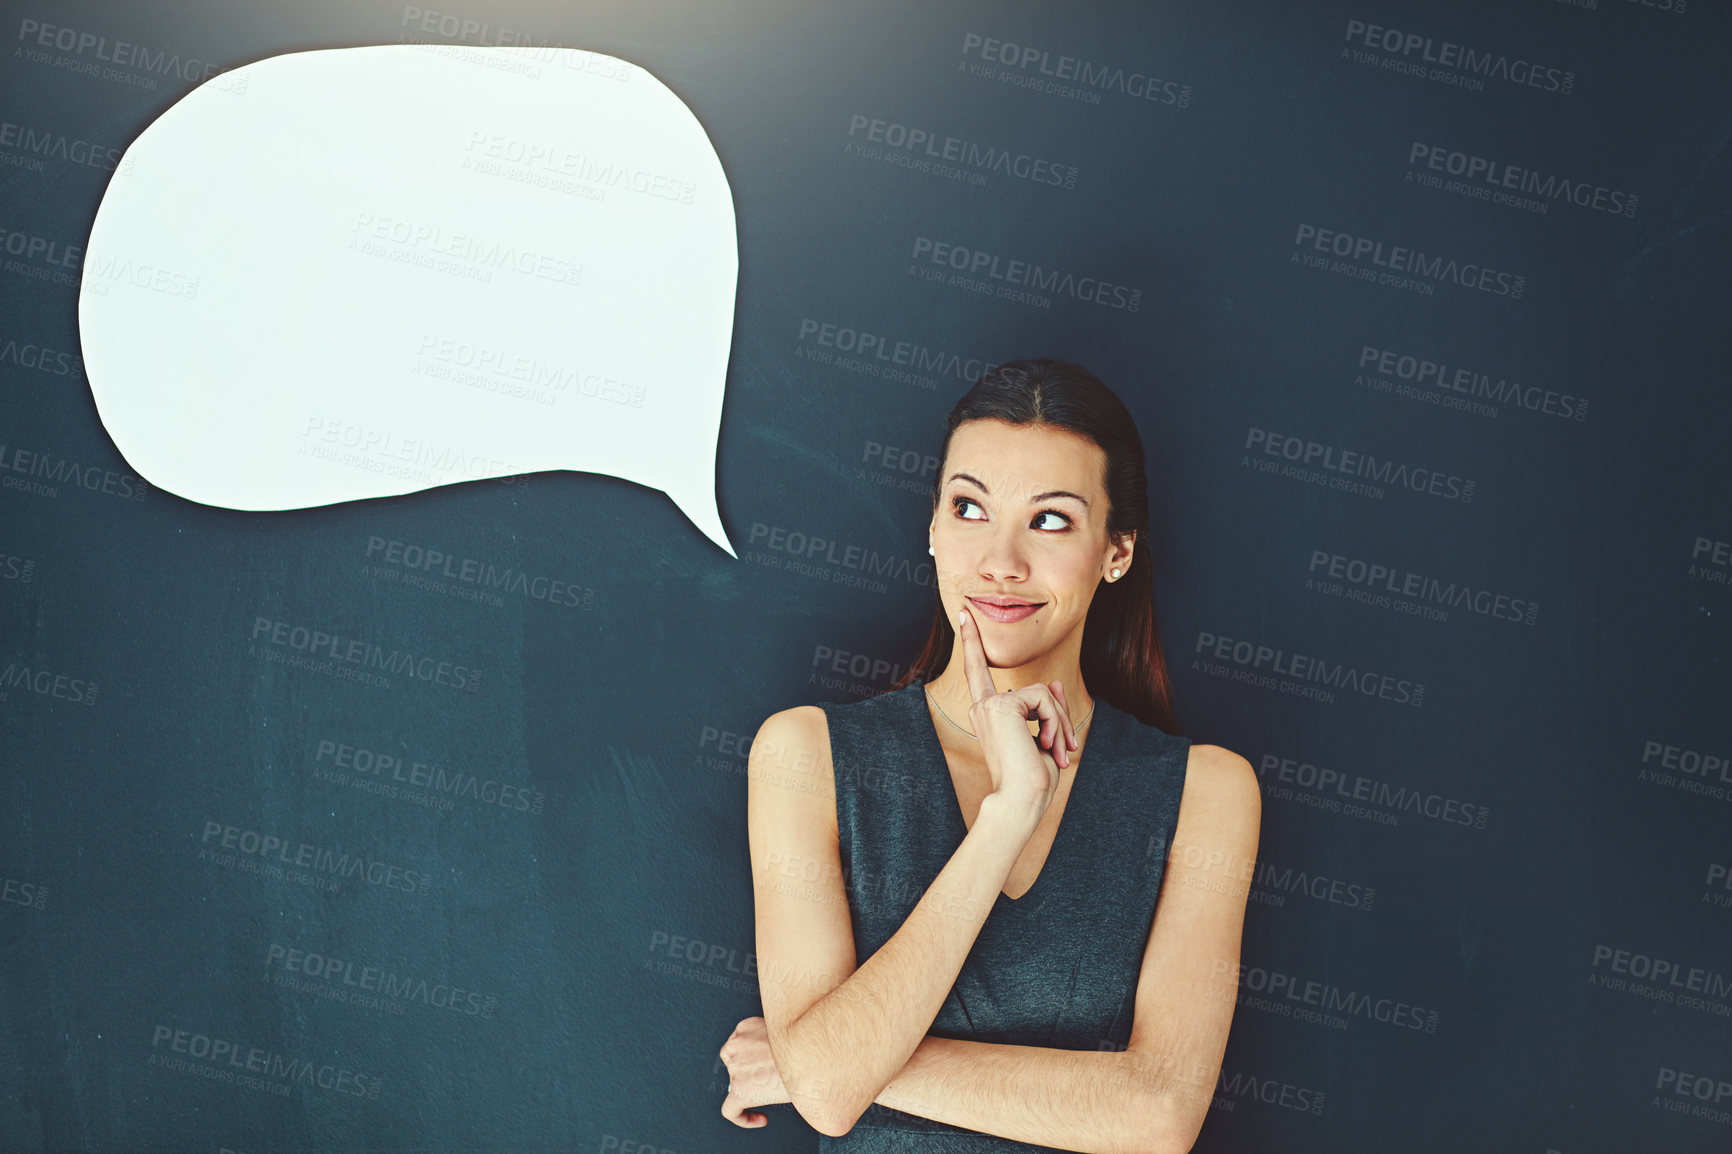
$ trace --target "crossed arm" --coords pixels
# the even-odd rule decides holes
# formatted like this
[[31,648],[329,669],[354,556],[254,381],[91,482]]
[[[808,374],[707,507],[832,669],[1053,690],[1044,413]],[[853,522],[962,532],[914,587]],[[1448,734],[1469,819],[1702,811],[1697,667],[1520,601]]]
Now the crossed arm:
[[1129,1049],[1124,1052],[1067,1050],[937,1038],[926,1036],[1038,815],[1009,812],[986,797],[972,829],[899,930],[863,964],[857,967],[839,856],[826,723],[821,710],[807,706],[772,716],[754,742],[748,790],[760,981],[771,1053],[794,1107],[822,1134],[845,1134],[872,1103],[1023,1142],[1101,1154],[1172,1154],[1189,1150],[1202,1124],[1220,1068],[1237,989],[1239,941],[1261,814],[1256,777],[1244,759],[1214,746],[1192,746],[1176,832],[1141,966]]

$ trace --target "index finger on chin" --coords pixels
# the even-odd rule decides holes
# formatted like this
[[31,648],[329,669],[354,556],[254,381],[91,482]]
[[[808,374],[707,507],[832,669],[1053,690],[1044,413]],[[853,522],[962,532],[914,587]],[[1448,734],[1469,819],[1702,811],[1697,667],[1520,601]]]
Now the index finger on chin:
[[958,644],[962,645],[964,670],[972,698],[976,703],[998,692],[992,680],[976,624],[968,610],[959,610],[957,629]]

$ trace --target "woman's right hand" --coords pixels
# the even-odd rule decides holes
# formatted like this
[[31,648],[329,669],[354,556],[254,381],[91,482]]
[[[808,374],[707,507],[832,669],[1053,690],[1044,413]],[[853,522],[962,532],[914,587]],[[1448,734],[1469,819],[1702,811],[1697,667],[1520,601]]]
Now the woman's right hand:
[[[992,793],[1005,799],[1038,822],[1055,795],[1060,778],[1060,766],[1068,766],[1076,743],[1061,682],[1038,683],[1014,690],[999,692],[992,679],[977,624],[965,608],[958,613],[957,639],[962,648],[964,671],[973,701],[969,709],[972,728],[981,745],[992,783]],[[1031,735],[1026,722],[1038,717],[1039,733]]]

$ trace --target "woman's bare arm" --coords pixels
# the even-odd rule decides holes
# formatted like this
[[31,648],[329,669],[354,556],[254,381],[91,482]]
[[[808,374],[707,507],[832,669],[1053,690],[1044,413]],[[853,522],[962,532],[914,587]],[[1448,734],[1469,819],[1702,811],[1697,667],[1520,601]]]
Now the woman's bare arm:
[[1179,820],[1168,855],[1161,896],[1140,969],[1128,1052],[1139,1055],[1138,1068],[1152,1074],[1139,1082],[1145,1113],[1159,1129],[1161,1150],[1190,1151],[1205,1119],[1221,1067],[1237,997],[1242,929],[1260,839],[1261,794],[1255,771],[1244,758],[1218,746],[1192,746]]
[[908,1063],[877,1098],[878,1104],[903,1112],[1023,1142],[1087,1154],[1169,1154],[1170,1148],[1156,1144],[1159,1135],[1143,1112],[1146,1101],[1142,1088],[1156,1075],[1136,1052],[1089,1051],[981,1042],[927,1036],[918,1047]]
[[748,827],[753,876],[759,982],[771,1052],[794,1107],[821,1134],[843,1135],[908,1062],[935,1019],[1040,814],[996,794],[984,798],[973,827],[898,931],[858,968],[841,867],[827,717],[815,706],[801,706],[772,715],[759,729],[748,761]]

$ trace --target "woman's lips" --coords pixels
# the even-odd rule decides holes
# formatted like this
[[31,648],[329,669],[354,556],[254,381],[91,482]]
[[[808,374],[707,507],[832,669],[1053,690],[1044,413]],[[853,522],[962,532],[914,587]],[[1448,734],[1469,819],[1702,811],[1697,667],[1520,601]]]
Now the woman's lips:
[[1025,619],[1039,610],[1045,603],[1029,603],[1000,605],[970,597],[966,598],[972,606],[991,620],[1002,623],[1014,623]]

